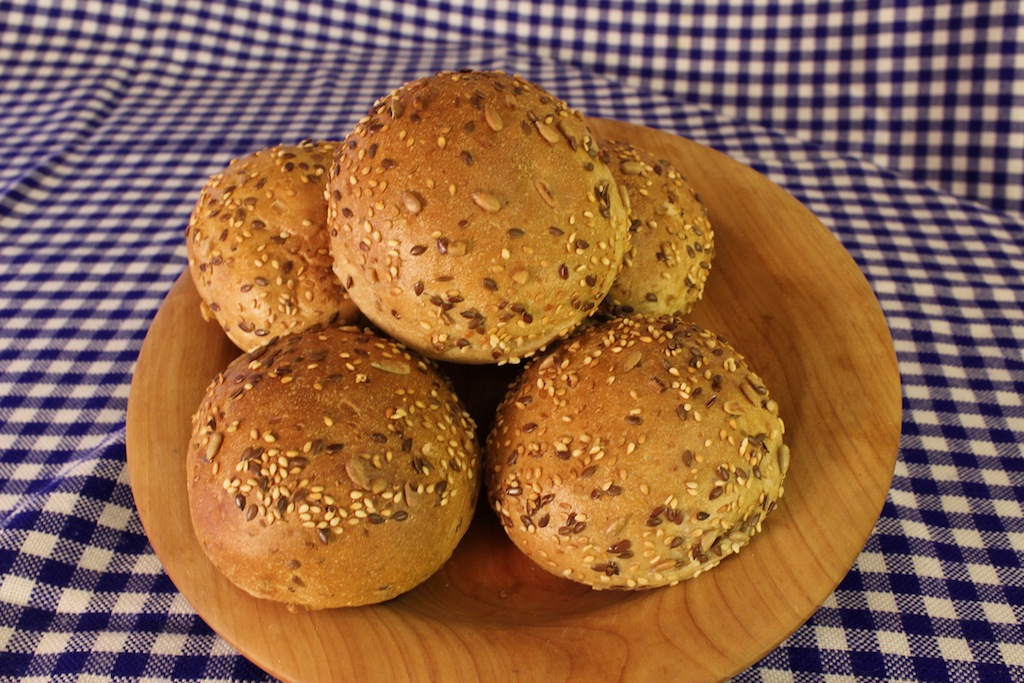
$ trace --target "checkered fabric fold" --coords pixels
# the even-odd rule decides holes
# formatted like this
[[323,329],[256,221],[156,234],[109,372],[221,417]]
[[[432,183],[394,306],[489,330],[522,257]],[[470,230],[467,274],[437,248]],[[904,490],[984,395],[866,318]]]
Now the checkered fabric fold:
[[809,622],[736,680],[1024,681],[1024,124],[1024,12],[1019,3],[945,0],[764,2],[759,0],[513,2],[350,0],[346,2],[0,2],[0,680],[269,680],[210,630],[170,583],[150,547],[135,511],[125,469],[124,419],[134,360],[161,300],[185,265],[184,227],[200,186],[233,157],[284,141],[343,135],[377,98],[403,81],[453,67],[497,69],[524,74],[587,113],[665,129],[710,145],[759,170],[803,201],[845,245],[871,282],[892,330],[904,385],[903,438],[891,492],[870,540],[848,576]]

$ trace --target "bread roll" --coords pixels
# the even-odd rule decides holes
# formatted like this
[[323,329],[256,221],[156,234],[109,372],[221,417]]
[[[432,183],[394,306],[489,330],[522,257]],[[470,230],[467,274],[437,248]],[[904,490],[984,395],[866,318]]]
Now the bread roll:
[[518,362],[574,328],[596,311],[618,272],[628,241],[628,217],[610,172],[582,115],[533,83],[498,72],[445,73],[407,83],[378,101],[347,137],[331,176],[328,219],[336,272],[363,313],[388,334],[430,357],[462,363]]
[[595,588],[643,589],[673,584],[704,572],[747,544],[780,498],[790,457],[777,404],[740,354],[714,334],[676,317],[632,316],[594,325],[532,361],[500,408],[485,449],[485,472],[489,501],[513,542],[544,569]]
[[479,489],[479,449],[472,421],[433,364],[391,340],[358,330],[316,327],[275,340],[232,363],[210,386],[193,419],[193,431],[187,454],[187,482],[191,516],[199,543],[213,564],[240,588],[255,596],[313,609],[379,603],[409,590],[426,580],[448,559],[470,524]]
[[686,180],[669,161],[657,159],[651,152],[622,141],[601,141],[602,153],[619,187],[628,193],[631,221],[631,240],[622,268],[602,306],[603,310],[614,315],[641,313],[651,315],[688,314],[701,298],[714,256],[714,237],[706,206]]
[[319,323],[355,321],[359,312],[334,274],[325,225],[327,209],[324,193],[329,169],[339,144],[331,141],[306,141],[294,146],[283,145],[260,150],[232,162],[205,185],[193,210],[186,234],[189,268],[202,300],[203,318],[216,320],[235,344],[247,352],[274,338]]

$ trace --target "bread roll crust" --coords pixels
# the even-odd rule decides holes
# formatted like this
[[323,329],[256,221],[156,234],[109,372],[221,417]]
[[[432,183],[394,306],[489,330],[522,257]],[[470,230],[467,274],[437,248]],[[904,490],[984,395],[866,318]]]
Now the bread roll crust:
[[602,305],[602,310],[613,315],[645,314],[650,315],[687,315],[702,297],[714,258],[714,234],[706,206],[689,183],[669,161],[659,159],[650,152],[625,141],[603,140],[602,153],[620,189],[628,194],[631,220],[630,246],[624,258],[623,267]]
[[330,177],[329,222],[336,272],[366,316],[387,333],[429,357],[463,363],[517,362],[568,332],[596,311],[618,272],[628,242],[628,217],[615,184],[583,116],[533,83],[498,72],[442,73],[407,83],[379,100],[348,136]]
[[357,319],[359,311],[334,274],[326,226],[327,213],[325,191],[329,168],[340,145],[336,141],[304,141],[295,145],[281,145],[256,151],[233,161],[221,172],[211,178],[202,190],[191,215],[186,234],[189,268],[202,301],[203,318],[217,320],[233,343],[248,352],[276,336],[292,333],[319,323],[349,323]]
[[479,486],[479,449],[471,419],[433,365],[395,342],[358,329],[316,328],[278,339],[235,361],[212,382],[193,419],[193,430],[187,455],[188,491],[192,521],[199,543],[214,565],[239,587],[257,597],[315,609],[378,603],[410,590],[433,574],[449,557],[471,522]]
[[746,544],[781,497],[790,451],[783,442],[784,424],[761,379],[748,366],[742,356],[718,336],[676,317],[632,316],[594,325],[532,361],[500,408],[485,449],[485,474],[489,501],[515,545],[549,572],[598,588],[642,589],[674,584],[704,572]]

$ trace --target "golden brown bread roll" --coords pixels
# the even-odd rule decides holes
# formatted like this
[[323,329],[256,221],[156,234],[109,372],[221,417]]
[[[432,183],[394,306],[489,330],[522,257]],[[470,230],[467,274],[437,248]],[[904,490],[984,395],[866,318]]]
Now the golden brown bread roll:
[[316,327],[277,339],[231,363],[211,384],[194,417],[187,464],[190,511],[197,538],[208,558],[234,583],[254,596],[315,609],[377,603],[408,591],[427,579],[448,559],[471,522],[479,487],[479,450],[472,421],[433,364],[391,340],[358,330]]
[[379,100],[346,138],[329,183],[329,225],[336,272],[363,313],[385,332],[429,357],[463,363],[518,362],[572,329],[597,310],[619,270],[628,239],[628,218],[618,190],[582,115],[536,85],[499,72],[445,73],[407,83]]
[[601,141],[602,153],[619,187],[628,193],[631,221],[630,246],[624,258],[623,266],[602,306],[603,310],[614,315],[637,313],[652,315],[688,314],[701,298],[714,256],[714,236],[705,205],[683,176],[667,160],[660,160],[648,151],[623,141]]
[[679,318],[634,316],[591,326],[532,361],[500,408],[485,450],[485,478],[490,502],[515,545],[547,571],[598,588],[641,589],[673,584],[709,569],[747,543],[776,505],[789,462],[789,449],[783,442],[784,424],[761,379],[748,366],[743,357],[721,338]]
[[215,318],[235,345],[248,352],[273,338],[319,323],[355,321],[359,312],[334,274],[325,224],[327,211],[324,193],[329,169],[339,144],[331,141],[305,141],[297,145],[263,149],[231,162],[225,170],[211,178],[202,190],[186,231],[189,268],[201,298],[204,319]]

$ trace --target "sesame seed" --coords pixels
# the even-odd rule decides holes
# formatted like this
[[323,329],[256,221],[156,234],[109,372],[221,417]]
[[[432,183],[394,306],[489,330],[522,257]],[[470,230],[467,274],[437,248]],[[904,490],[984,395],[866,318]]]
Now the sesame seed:
[[547,183],[540,179],[534,179],[534,185],[535,189],[542,199],[548,206],[553,207],[555,206],[555,201],[550,187]]

